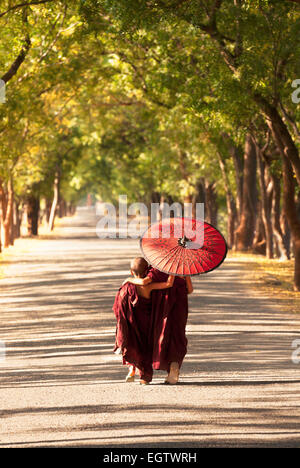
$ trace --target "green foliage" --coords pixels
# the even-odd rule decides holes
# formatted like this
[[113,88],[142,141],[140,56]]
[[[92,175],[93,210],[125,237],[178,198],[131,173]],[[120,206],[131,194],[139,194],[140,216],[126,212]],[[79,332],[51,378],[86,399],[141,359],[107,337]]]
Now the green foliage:
[[[62,175],[61,188],[66,199],[75,201],[92,191],[104,199],[115,201],[120,193],[126,193],[130,201],[141,200],[149,201],[153,192],[161,192],[179,199],[194,193],[197,182],[201,177],[216,182],[220,203],[224,202],[225,193],[218,160],[221,136],[225,131],[238,146],[242,143],[246,132],[255,125],[259,127],[258,133],[265,134],[265,125],[251,96],[252,91],[259,93],[270,102],[283,105],[296,122],[300,111],[291,101],[291,81],[300,77],[299,50],[299,6],[288,1],[262,0],[236,2],[225,0],[212,17],[215,1],[165,2],[158,0],[73,0],[52,2],[13,10],[1,17],[0,69],[7,71],[24,45],[26,35],[30,36],[31,46],[17,73],[7,84],[7,101],[0,106],[0,177],[5,181],[13,173],[16,193],[21,197],[37,187],[42,196],[51,197],[54,174],[58,167]],[[223,147],[231,189],[235,192],[234,167]],[[209,33],[209,26],[216,24],[222,42]],[[236,71],[232,72],[223,55],[233,58]],[[11,7],[11,1],[3,1],[1,7],[3,12]]]

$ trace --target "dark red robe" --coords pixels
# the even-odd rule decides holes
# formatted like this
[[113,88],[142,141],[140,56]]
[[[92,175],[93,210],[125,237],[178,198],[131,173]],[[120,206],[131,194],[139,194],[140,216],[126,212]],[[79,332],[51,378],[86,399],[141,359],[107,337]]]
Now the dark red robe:
[[[185,331],[188,314],[188,303],[186,282],[183,278],[176,277],[172,288],[160,290],[153,290],[151,294],[152,304],[152,325],[151,329],[152,349],[152,363],[154,369],[165,370],[169,372],[171,362],[177,362],[181,365],[187,351],[187,340]],[[153,282],[163,282],[167,280],[168,275],[154,268],[150,268],[147,276],[151,277]]]
[[[187,341],[185,333],[188,311],[187,289],[185,280],[176,277],[172,288],[160,290],[153,290],[151,294],[151,301],[138,295],[135,285],[128,283],[120,288],[116,296],[113,308],[117,321],[115,351],[119,348],[122,352],[124,364],[129,363],[134,365],[141,370],[141,377],[148,381],[152,380],[152,368],[169,371],[171,362],[177,362],[181,365],[187,350]],[[168,275],[150,267],[148,274],[154,283],[167,281]]]
[[152,305],[151,300],[138,295],[135,285],[127,283],[120,288],[116,296],[113,308],[117,321],[115,346],[114,351],[120,349],[123,357],[123,364],[130,364],[135,366],[139,369],[141,378],[150,382],[153,374],[152,365],[152,342],[151,331]]

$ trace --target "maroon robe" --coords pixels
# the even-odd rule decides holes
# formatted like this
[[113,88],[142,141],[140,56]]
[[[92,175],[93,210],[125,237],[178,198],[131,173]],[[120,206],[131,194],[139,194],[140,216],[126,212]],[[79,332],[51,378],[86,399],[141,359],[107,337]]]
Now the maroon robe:
[[115,346],[114,351],[121,350],[123,358],[123,364],[130,364],[135,366],[139,369],[141,378],[150,382],[153,374],[152,365],[152,352],[151,323],[152,307],[151,300],[138,295],[135,285],[127,283],[120,288],[116,296],[113,308],[117,321]]
[[[177,362],[181,365],[187,350],[187,342],[185,331],[188,313],[187,287],[184,279],[176,277],[173,287],[161,290],[152,290],[151,295],[151,300],[138,296],[135,285],[127,283],[120,288],[116,296],[113,308],[117,320],[116,337],[114,352],[120,348],[123,356],[123,364],[129,363],[141,370],[141,377],[151,382],[152,376],[152,368],[169,371],[171,362]],[[148,275],[154,283],[167,281],[168,275],[150,267]]]
[[[151,294],[152,306],[152,324],[151,328],[152,350],[152,364],[154,369],[165,370],[169,372],[171,362],[177,362],[181,365],[187,351],[187,340],[185,332],[188,314],[188,303],[186,281],[176,276],[173,287],[161,290],[153,290]],[[162,282],[167,281],[168,275],[151,267],[147,275],[152,279],[152,282]]]

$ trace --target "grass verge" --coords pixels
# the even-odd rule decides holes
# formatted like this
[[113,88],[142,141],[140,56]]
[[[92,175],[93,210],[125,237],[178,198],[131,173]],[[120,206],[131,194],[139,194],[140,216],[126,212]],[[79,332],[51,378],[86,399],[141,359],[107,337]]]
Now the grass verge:
[[293,291],[294,260],[281,261],[277,259],[268,259],[262,255],[249,253],[233,252],[229,251],[228,257],[239,261],[244,264],[245,268],[244,273],[248,283],[250,283],[252,288],[265,295],[278,297],[278,299],[282,299],[285,309],[289,312],[300,313],[300,292]]

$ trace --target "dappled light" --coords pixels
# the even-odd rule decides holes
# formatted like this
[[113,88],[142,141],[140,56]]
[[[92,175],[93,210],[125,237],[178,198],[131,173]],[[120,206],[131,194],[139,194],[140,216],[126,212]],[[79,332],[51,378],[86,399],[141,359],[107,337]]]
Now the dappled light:
[[1,0],[0,5],[0,410],[0,447],[138,447],[166,448],[205,447],[299,447],[300,326],[300,0],[25,0]]
[[[119,356],[113,354],[115,319],[111,308],[116,290],[128,273],[129,259],[138,253],[138,243],[134,240],[102,240],[90,234],[96,218],[92,208],[79,211],[77,216],[57,229],[53,240],[43,239],[33,243],[27,253],[22,251],[22,240],[17,244],[14,260],[6,266],[6,278],[1,280],[1,338],[5,340],[7,348],[7,360],[0,363],[2,433],[0,446],[102,446],[163,447],[182,446],[199,447],[217,443],[222,446],[255,445],[296,446],[299,441],[297,431],[299,414],[298,393],[300,382],[300,370],[291,360],[291,342],[299,336],[299,317],[281,312],[280,301],[261,296],[246,286],[247,271],[242,264],[228,259],[214,272],[193,278],[194,292],[189,298],[190,308],[187,329],[188,353],[184,361],[179,384],[173,388],[163,385],[165,372],[155,371],[153,383],[144,389],[138,383],[124,384],[126,372]],[[75,226],[73,238],[70,224]],[[139,425],[139,434],[133,429]]]

